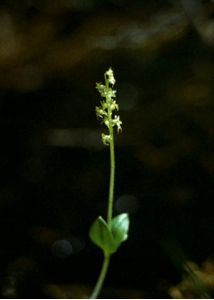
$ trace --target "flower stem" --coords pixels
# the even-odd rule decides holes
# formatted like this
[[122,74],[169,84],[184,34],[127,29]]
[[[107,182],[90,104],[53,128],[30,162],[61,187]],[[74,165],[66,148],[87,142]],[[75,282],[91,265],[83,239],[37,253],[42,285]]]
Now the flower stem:
[[[115,162],[114,143],[113,129],[111,125],[109,129],[109,130],[111,138],[110,147],[110,174],[109,189],[108,208],[107,218],[107,222],[109,225],[112,219],[113,209],[114,190],[115,176]],[[102,267],[96,284],[92,293],[90,297],[90,299],[95,299],[98,297],[101,290],[107,273],[110,260],[110,255],[104,255],[104,258]]]
[[[108,109],[107,111],[109,123],[109,127],[110,143],[109,142],[110,150],[110,174],[109,189],[108,206],[107,219],[107,223],[110,224],[112,219],[113,209],[114,190],[115,178],[115,162],[114,143],[114,135],[112,123],[112,111],[107,97]],[[107,78],[106,73],[104,76],[105,80],[105,84],[107,88],[108,90],[109,88],[109,82]]]
[[106,255],[104,257],[103,263],[100,274],[98,278],[97,282],[92,293],[93,294],[91,294],[89,299],[97,299],[97,298],[99,295],[103,285],[103,283],[105,279],[109,264],[110,260],[110,256]]
[[[114,193],[115,177],[115,163],[114,140],[114,126],[117,125],[118,129],[121,129],[121,122],[118,118],[118,123],[113,123],[113,119],[112,114],[113,110],[118,109],[118,105],[112,99],[112,94],[113,92],[109,84],[114,85],[115,81],[112,70],[110,68],[109,71],[104,74],[106,94],[101,95],[106,98],[106,102],[107,106],[103,105],[102,109],[98,108],[98,116],[103,118],[103,115],[107,116],[107,126],[109,130],[108,143],[103,143],[109,145],[110,151],[110,171],[109,190],[108,201],[107,220],[107,224],[110,226],[112,220],[113,210]],[[91,295],[89,299],[96,299],[99,295],[101,290],[107,273],[110,260],[111,254],[106,254],[104,251],[104,257],[102,267],[97,282]],[[101,86],[103,86],[98,84],[98,90],[102,92]]]
[[110,173],[109,190],[108,207],[107,222],[109,225],[112,219],[113,207],[114,192],[115,176],[115,159],[114,146],[114,142],[113,127],[112,129],[111,125],[109,129],[111,138],[110,143]]
[[[109,189],[108,206],[107,219],[107,223],[110,224],[112,219],[113,209],[114,192],[115,176],[115,162],[114,143],[114,139],[113,128],[110,121],[109,129],[110,137],[110,172]],[[104,258],[102,267],[96,284],[92,293],[90,297],[90,299],[95,299],[98,297],[101,290],[107,273],[111,255],[104,255]],[[109,108],[108,113],[109,121],[111,117],[110,113],[110,109]]]

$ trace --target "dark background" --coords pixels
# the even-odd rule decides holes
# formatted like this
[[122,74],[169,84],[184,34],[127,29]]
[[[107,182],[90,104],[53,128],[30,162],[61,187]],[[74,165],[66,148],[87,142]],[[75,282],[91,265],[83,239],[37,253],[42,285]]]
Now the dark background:
[[0,1],[0,240],[0,288],[2,298],[73,298],[87,296],[95,282],[100,269],[102,258],[101,253],[88,239],[88,229],[98,215],[106,216],[109,168],[108,148],[103,146],[99,137],[103,129],[95,118],[95,105],[99,104],[99,96],[95,88],[95,82],[103,80],[103,74],[111,65],[115,74],[120,115],[123,122],[123,133],[116,137],[116,174],[115,213],[129,212],[131,221],[129,239],[112,259],[103,294],[108,297],[169,298],[168,289],[181,281],[184,261],[189,260],[200,265],[207,260],[212,260],[214,247],[213,204],[213,185],[214,163],[213,152],[214,38],[214,1],[188,1],[98,0],[32,0],[14,1]]

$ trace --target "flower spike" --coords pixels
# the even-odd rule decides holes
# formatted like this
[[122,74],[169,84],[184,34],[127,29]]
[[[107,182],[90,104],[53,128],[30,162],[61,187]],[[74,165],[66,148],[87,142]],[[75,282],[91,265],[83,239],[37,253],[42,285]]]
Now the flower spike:
[[115,111],[119,111],[119,106],[113,98],[117,97],[116,96],[116,92],[117,91],[112,88],[116,81],[114,77],[114,75],[113,71],[110,67],[104,74],[105,81],[105,85],[101,83],[96,83],[96,87],[98,91],[103,99],[100,103],[100,107],[96,107],[96,113],[97,117],[101,122],[105,124],[109,131],[109,136],[103,133],[102,134],[102,140],[104,145],[109,145],[111,140],[111,133],[110,131],[113,130],[113,127],[117,126],[117,131],[118,133],[122,131],[122,122],[120,119],[119,115],[114,115]]

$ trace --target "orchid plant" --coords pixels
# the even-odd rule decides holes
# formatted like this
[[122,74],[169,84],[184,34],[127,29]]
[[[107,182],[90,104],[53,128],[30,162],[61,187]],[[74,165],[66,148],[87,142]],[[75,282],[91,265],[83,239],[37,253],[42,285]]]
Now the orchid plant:
[[99,295],[101,290],[107,273],[111,255],[117,251],[122,242],[128,239],[129,221],[129,217],[127,213],[123,213],[113,217],[114,188],[115,182],[115,162],[114,139],[114,129],[116,128],[118,133],[122,132],[122,122],[119,115],[117,113],[119,107],[115,99],[116,97],[116,90],[113,89],[116,82],[114,76],[113,71],[110,67],[104,74],[105,84],[97,83],[96,87],[101,96],[100,106],[96,106],[96,113],[97,117],[107,128],[109,132],[101,134],[102,141],[105,146],[109,147],[110,153],[110,171],[109,190],[108,203],[107,218],[106,220],[100,216],[95,220],[90,229],[89,235],[91,239],[103,252],[104,257],[102,267],[96,284],[90,298],[95,300]]

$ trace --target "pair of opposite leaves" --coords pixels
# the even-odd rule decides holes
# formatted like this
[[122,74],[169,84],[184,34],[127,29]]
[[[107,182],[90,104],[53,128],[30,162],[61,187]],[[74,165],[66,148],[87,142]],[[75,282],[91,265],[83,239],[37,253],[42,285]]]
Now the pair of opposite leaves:
[[96,219],[92,225],[90,230],[89,235],[91,239],[96,245],[102,249],[105,255],[110,255],[115,252],[116,252],[119,247],[123,241],[127,240],[128,236],[129,224],[129,217],[127,213],[123,213],[113,218],[109,224],[104,220],[101,216]]

